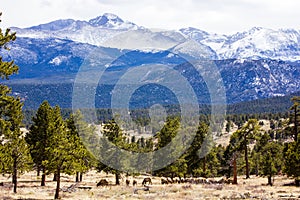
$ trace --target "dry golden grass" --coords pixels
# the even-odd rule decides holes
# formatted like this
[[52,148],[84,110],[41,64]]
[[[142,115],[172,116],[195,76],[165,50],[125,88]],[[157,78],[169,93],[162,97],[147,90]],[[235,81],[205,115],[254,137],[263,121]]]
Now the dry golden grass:
[[[143,188],[141,184],[144,176],[135,177],[134,179],[139,183],[133,188],[132,183],[133,178],[129,176],[130,186],[126,186],[125,182],[125,178],[121,180],[121,186],[114,186],[114,175],[102,173],[96,173],[94,170],[84,175],[83,182],[77,185],[76,191],[70,192],[60,192],[61,199],[73,199],[77,200],[88,199],[145,199],[153,200],[158,199],[173,199],[171,200],[182,199],[190,200],[199,199],[283,199],[300,199],[300,188],[293,186],[283,186],[294,181],[283,176],[279,176],[275,178],[274,186],[266,186],[267,178],[253,177],[247,180],[242,177],[238,179],[239,185],[223,184],[183,184],[161,185],[159,177],[151,177],[153,185],[150,185],[150,191],[136,190]],[[53,199],[55,191],[56,182],[53,182],[51,176],[47,177],[46,187],[40,187],[40,180],[36,176],[34,171],[23,175],[19,178],[18,189],[18,194],[13,194],[12,189],[11,178],[4,176],[0,176],[0,182],[4,182],[4,186],[0,186],[0,199]],[[74,184],[75,177],[71,176],[63,175],[62,178],[61,188],[66,188]],[[107,179],[111,185],[104,187],[96,187],[96,183],[103,178]],[[77,187],[91,186],[91,190],[85,190]]]

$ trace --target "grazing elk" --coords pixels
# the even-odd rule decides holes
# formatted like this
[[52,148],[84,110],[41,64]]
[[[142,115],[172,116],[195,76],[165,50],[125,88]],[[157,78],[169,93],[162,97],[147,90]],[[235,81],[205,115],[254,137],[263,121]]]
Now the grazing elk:
[[147,184],[152,184],[151,178],[144,178],[143,182],[142,183],[143,186],[146,185],[147,181],[149,183]]
[[106,179],[102,179],[97,183],[97,187],[100,186],[108,186],[109,184],[107,180]]
[[162,178],[161,179],[161,184],[168,184],[168,181],[166,179]]
[[175,182],[170,178],[168,176],[167,181],[169,184],[173,184]]
[[135,180],[133,180],[133,186],[136,186],[137,185],[137,181]]

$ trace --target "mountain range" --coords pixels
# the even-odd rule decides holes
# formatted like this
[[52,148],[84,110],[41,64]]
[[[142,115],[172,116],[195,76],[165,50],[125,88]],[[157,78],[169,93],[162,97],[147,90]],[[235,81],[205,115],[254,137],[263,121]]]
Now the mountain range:
[[[42,98],[46,98],[54,84],[58,87],[65,84],[73,84],[78,71],[91,52],[98,52],[97,58],[106,68],[107,75],[102,81],[102,85],[106,85],[103,96],[106,100],[101,102],[109,102],[110,86],[116,84],[116,80],[130,68],[153,63],[166,65],[179,71],[189,82],[193,87],[200,103],[208,103],[209,95],[203,79],[195,74],[189,65],[183,64],[185,59],[190,60],[196,59],[209,60],[216,66],[222,78],[226,92],[227,103],[233,103],[277,96],[283,96],[298,91],[300,87],[300,31],[292,29],[284,29],[274,30],[266,28],[256,27],[246,31],[230,35],[210,33],[199,29],[190,27],[177,30],[155,30],[143,27],[124,20],[113,14],[106,13],[88,21],[84,21],[69,19],[56,21],[26,28],[11,27],[12,31],[17,32],[17,40],[11,44],[11,51],[0,50],[3,60],[14,60],[16,64],[20,66],[19,74],[12,77],[7,83],[13,87],[16,94],[22,96],[25,100],[25,106],[30,106],[26,102],[33,102],[35,97],[39,103]],[[68,86],[61,95],[69,99],[73,88]],[[42,97],[32,96],[33,90],[39,90]],[[110,106],[105,103],[98,106],[100,107]],[[146,95],[146,90],[139,95]]]

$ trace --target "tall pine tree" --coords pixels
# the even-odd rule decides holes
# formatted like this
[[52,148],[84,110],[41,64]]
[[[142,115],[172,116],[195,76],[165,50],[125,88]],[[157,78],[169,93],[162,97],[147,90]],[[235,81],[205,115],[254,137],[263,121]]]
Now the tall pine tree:
[[[0,151],[0,173],[10,173],[12,176],[12,181],[14,185],[13,189],[15,194],[17,191],[17,181],[18,173],[28,169],[30,162],[31,162],[28,148],[24,138],[24,134],[21,132],[20,127],[23,119],[22,108],[23,104],[21,103],[20,98],[16,98],[10,95],[11,91],[6,85],[0,84]],[[8,61],[10,62],[3,61],[0,55],[0,79],[9,79],[9,75],[10,76],[18,71],[18,66],[14,65],[14,61]],[[3,33],[0,28],[0,50],[9,50],[7,45],[12,41],[16,40],[16,33],[11,33],[9,28]],[[1,18],[1,12],[0,15]]]
[[49,103],[45,100],[40,106],[37,111],[36,115],[32,118],[33,123],[31,127],[30,128],[30,132],[27,134],[26,139],[27,142],[30,146],[30,152],[36,167],[38,171],[41,169],[43,173],[42,172],[41,186],[45,186],[46,178],[46,166],[42,163],[48,159],[48,155],[46,150],[50,145],[50,139],[53,134],[55,120],[54,122],[53,110]]
[[95,165],[96,167],[96,159],[93,155],[88,149],[88,144],[84,145],[84,142],[80,139],[82,138],[86,139],[91,137],[94,135],[95,129],[93,126],[89,125],[83,120],[83,116],[79,110],[72,114],[71,114],[69,118],[66,120],[66,124],[68,129],[68,134],[69,140],[73,141],[74,144],[79,145],[76,148],[82,152],[81,154],[76,154],[77,158],[76,169],[77,169],[76,174],[76,182],[82,181],[82,175]]
[[236,131],[237,137],[238,135],[238,142],[239,140],[238,148],[239,150],[244,152],[245,166],[245,168],[246,178],[250,178],[250,172],[249,160],[248,156],[249,156],[248,150],[249,152],[248,146],[250,143],[250,142],[255,140],[260,131],[260,127],[257,120],[255,119],[250,119],[242,128]]

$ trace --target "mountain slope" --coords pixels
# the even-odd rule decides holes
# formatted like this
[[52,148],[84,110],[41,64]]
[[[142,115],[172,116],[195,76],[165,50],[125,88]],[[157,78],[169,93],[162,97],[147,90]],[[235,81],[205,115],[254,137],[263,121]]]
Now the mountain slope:
[[[210,33],[194,28],[185,28],[177,31],[167,30],[154,31],[123,20],[114,14],[104,14],[88,21],[82,21],[70,19],[60,20],[23,29],[13,28],[17,33],[18,38],[11,46],[11,51],[0,51],[4,60],[14,60],[20,67],[20,73],[14,76],[7,83],[14,86],[15,92],[26,99],[25,106],[30,102],[32,106],[42,98],[54,98],[63,102],[68,101],[65,105],[70,106],[70,100],[72,92],[72,86],[79,69],[91,53],[98,53],[91,64],[105,66],[106,70],[99,86],[104,93],[99,95],[99,107],[108,107],[113,87],[121,76],[128,70],[141,66],[152,64],[164,65],[177,71],[182,76],[186,78],[197,94],[199,103],[209,103],[210,97],[204,80],[187,60],[199,60],[210,61],[218,69],[225,87],[228,103],[233,103],[277,96],[281,96],[298,91],[300,87],[300,57],[300,50],[299,46],[300,34],[298,30],[274,30],[263,28],[254,28],[248,31],[231,35],[222,35]],[[147,99],[147,91],[140,90],[140,99]],[[61,91],[54,95],[52,90]],[[156,79],[162,79],[163,72]],[[157,97],[162,98],[163,94]],[[171,80],[176,84],[176,80]],[[39,95],[34,95],[36,91]],[[150,80],[146,78],[146,82]]]
[[100,46],[124,49],[143,49],[147,48],[158,49],[167,49],[191,39],[196,41],[200,44],[209,47],[219,59],[262,59],[293,60],[300,60],[300,31],[292,29],[284,29],[274,30],[266,28],[255,27],[247,31],[230,35],[222,35],[213,33],[209,33],[199,29],[190,27],[181,29],[177,31],[154,31],[124,20],[113,14],[106,13],[88,21],[82,21],[70,19],[53,21],[49,23],[22,29],[14,27],[12,30],[16,31],[19,37],[42,38],[51,38],[68,39],[77,42]]
[[[99,47],[87,44],[79,43],[69,40],[64,40],[53,38],[44,39],[20,38],[14,43],[13,49],[2,54],[4,60],[8,60],[12,59],[20,66],[20,71],[18,75],[14,75],[8,83],[11,84],[21,84],[23,89],[15,92],[22,94],[26,94],[26,88],[24,85],[50,84],[73,84],[77,73],[89,53],[97,51],[97,60],[107,67],[101,84],[108,85],[114,85],[119,78],[128,70],[133,67],[142,66],[146,64],[162,64],[174,69],[188,80],[198,95],[199,97],[199,103],[209,103],[209,95],[203,80],[198,74],[190,63],[186,62],[181,55],[184,51],[195,56],[198,54],[186,51],[191,50],[189,45],[178,46],[170,51],[158,51],[124,50],[109,48]],[[300,62],[292,62],[267,59],[253,60],[230,59],[226,60],[216,60],[214,62],[221,75],[226,90],[227,102],[232,103],[276,96],[283,96],[286,94],[298,91],[300,87]],[[175,51],[182,51],[177,55]],[[34,98],[33,94],[30,98]],[[66,91],[69,93],[73,91]],[[31,86],[26,87],[31,88]]]
[[300,32],[296,30],[290,29],[285,29],[275,30],[264,28],[259,28],[256,27],[244,32],[226,36],[227,35],[210,34],[204,31],[198,29],[192,28],[181,29],[180,31],[188,37],[206,45],[211,47],[217,54],[219,59],[230,59],[234,58],[239,59],[259,59],[263,58],[287,60],[300,60]]

